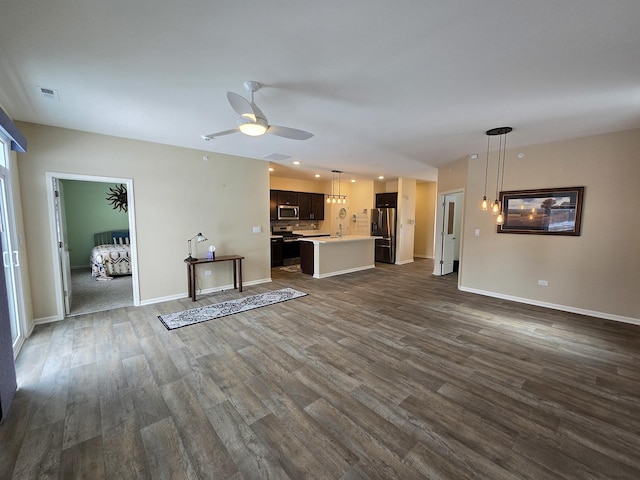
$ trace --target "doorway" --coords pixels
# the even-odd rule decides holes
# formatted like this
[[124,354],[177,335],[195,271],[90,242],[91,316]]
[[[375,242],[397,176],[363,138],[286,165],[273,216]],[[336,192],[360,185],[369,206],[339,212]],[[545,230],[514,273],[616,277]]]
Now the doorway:
[[436,260],[434,263],[434,275],[447,275],[458,271],[460,262],[460,255],[462,235],[462,227],[464,191],[455,191],[442,193],[438,195],[438,203],[437,220],[436,224],[438,239],[436,243]]
[[[56,254],[54,260],[54,271],[58,320],[68,316],[107,310],[124,306],[140,304],[138,278],[135,230],[135,213],[133,189],[133,180],[127,179],[56,173],[47,173],[47,188],[51,190],[49,207],[52,243]],[[107,282],[98,280],[92,275],[90,261],[94,234],[112,230],[128,230],[129,230],[131,275],[118,276]],[[127,210],[119,213],[120,217],[119,223],[114,224],[114,219],[105,218],[105,209],[111,210],[106,197],[113,185],[125,185],[127,193]],[[95,209],[92,214],[91,202],[99,202]]]

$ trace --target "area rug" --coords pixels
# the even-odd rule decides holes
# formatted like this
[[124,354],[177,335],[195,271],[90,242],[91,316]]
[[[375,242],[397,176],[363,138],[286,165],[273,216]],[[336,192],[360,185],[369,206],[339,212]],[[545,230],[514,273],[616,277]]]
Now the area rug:
[[290,265],[286,266],[278,267],[279,269],[284,271],[294,273],[301,272],[301,265],[299,264],[293,264],[295,265]]
[[270,292],[259,294],[206,306],[158,316],[160,320],[168,330],[172,330],[186,326],[207,321],[249,310],[282,302],[308,295],[307,294],[290,288],[286,288]]

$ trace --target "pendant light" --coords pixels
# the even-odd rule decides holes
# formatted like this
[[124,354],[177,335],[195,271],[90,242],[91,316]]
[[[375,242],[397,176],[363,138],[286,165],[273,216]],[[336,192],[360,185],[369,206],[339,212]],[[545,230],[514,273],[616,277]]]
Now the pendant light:
[[487,161],[485,175],[485,195],[483,198],[483,210],[485,210],[486,194],[486,182],[488,171],[488,165],[490,137],[493,136],[499,136],[500,138],[498,154],[498,159],[496,181],[496,194],[494,202],[492,205],[492,213],[497,216],[496,223],[500,225],[504,222],[504,213],[499,198],[499,193],[503,190],[506,151],[506,135],[512,131],[513,127],[498,127],[486,131],[486,135],[488,136]]
[[331,191],[331,195],[328,195],[327,198],[326,202],[329,204],[331,203],[332,199],[333,197],[334,199],[334,180],[335,174],[333,170],[332,172]]
[[491,136],[487,135],[487,150],[485,170],[485,171],[484,194],[482,200],[482,210],[486,212],[488,208],[487,193],[488,169],[489,161],[489,149],[490,137]]
[[[332,175],[331,194],[327,198],[327,203],[346,204],[346,195],[344,196],[341,195],[341,174],[344,172],[337,170],[332,170]],[[335,180],[335,176],[336,172],[338,175],[338,187],[339,191],[338,195],[335,195],[334,184]]]

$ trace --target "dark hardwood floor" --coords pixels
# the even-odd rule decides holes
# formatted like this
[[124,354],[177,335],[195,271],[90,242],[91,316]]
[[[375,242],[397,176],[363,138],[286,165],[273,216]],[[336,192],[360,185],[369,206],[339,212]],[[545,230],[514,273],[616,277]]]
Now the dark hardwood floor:
[[[640,479],[640,327],[498,300],[457,291],[455,276],[433,277],[431,261],[420,260],[404,266],[382,265],[373,270],[319,280],[301,274],[273,270],[273,283],[199,297],[198,303],[183,300],[85,315],[37,327],[17,361],[19,388],[7,421],[0,428],[0,478],[121,479],[412,479]],[[308,293],[306,297],[167,332],[156,315],[267,291],[289,286]]]

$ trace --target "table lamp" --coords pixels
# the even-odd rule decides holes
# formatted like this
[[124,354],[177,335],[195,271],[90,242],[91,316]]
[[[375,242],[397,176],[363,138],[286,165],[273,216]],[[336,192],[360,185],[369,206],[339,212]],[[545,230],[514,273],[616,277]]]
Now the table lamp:
[[192,257],[192,249],[191,244],[192,240],[196,239],[196,242],[199,243],[205,241],[207,241],[207,238],[203,236],[203,235],[200,231],[199,233],[195,235],[188,240],[188,251],[189,255],[188,256],[185,260],[185,262],[190,262],[199,260],[197,259],[199,258]]

